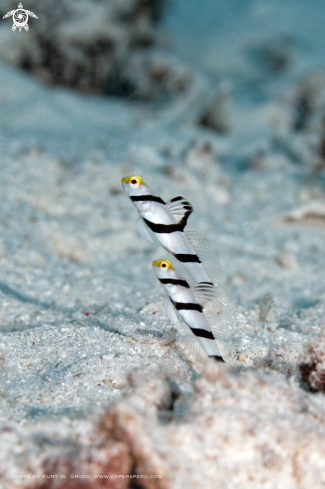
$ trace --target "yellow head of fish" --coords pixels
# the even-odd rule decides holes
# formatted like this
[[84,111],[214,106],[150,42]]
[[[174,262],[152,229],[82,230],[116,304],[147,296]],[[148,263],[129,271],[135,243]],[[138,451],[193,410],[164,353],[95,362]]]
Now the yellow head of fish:
[[165,270],[174,270],[174,268],[172,264],[169,260],[164,260],[160,259],[158,260],[154,260],[152,264],[153,267],[156,267]]
[[124,190],[129,197],[133,195],[141,194],[143,187],[143,186],[147,186],[146,185],[143,181],[142,177],[138,175],[130,175],[132,176],[127,176],[122,178],[121,180],[122,186]]

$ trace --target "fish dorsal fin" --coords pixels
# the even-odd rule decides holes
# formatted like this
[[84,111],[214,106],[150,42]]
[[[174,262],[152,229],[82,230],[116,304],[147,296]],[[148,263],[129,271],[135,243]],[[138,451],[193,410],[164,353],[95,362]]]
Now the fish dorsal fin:
[[139,232],[145,239],[154,244],[156,244],[156,238],[154,234],[145,223],[141,217],[139,217],[136,223],[137,228]]
[[178,324],[179,322],[176,311],[175,311],[174,307],[171,302],[168,296],[164,300],[163,304],[164,310],[166,315],[173,324]]
[[205,309],[214,311],[218,313],[224,310],[230,306],[230,301],[228,297],[224,291],[220,289],[220,287],[213,284],[200,283],[193,287],[192,290],[193,294],[201,306]]
[[182,227],[183,230],[187,223],[188,218],[194,210],[190,202],[186,200],[183,196],[178,195],[169,200],[166,205],[175,218]]
[[206,240],[198,233],[194,231],[185,231],[184,233],[189,243],[198,256],[201,261],[202,266],[204,270],[214,284],[220,283],[223,279],[223,272],[221,264],[216,255],[214,251]]
[[193,294],[203,309],[204,316],[207,321],[219,349],[222,355],[226,354],[232,341],[232,337],[234,324],[234,313],[232,304],[227,294],[217,286],[206,284],[199,284],[193,288]]

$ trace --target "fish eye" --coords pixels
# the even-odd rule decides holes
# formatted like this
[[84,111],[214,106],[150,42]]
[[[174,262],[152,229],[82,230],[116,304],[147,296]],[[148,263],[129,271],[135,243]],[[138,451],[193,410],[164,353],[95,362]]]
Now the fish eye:
[[167,265],[167,264],[168,263],[164,262],[162,263],[161,264],[161,268],[168,268]]
[[139,179],[135,177],[132,177],[130,181],[131,184],[139,184]]

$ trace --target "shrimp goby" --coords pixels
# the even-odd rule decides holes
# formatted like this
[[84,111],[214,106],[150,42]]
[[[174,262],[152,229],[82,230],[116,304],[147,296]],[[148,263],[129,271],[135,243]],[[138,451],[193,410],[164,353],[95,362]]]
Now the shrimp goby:
[[174,265],[183,272],[188,274],[187,279],[194,284],[217,284],[220,277],[220,267],[211,250],[203,238],[197,233],[192,232],[188,233],[183,231],[193,210],[192,205],[183,197],[179,195],[166,202],[144,183],[143,179],[138,175],[122,177],[122,187],[138,211],[139,217],[137,224],[138,229],[142,236],[152,243],[159,243],[164,249],[170,253],[170,258]]
[[[179,321],[179,317],[186,324],[198,341],[206,353],[208,357],[212,358],[217,361],[224,361],[222,353],[230,339],[225,320],[226,318],[227,301],[220,290],[218,303],[215,298],[216,295],[214,286],[210,284],[199,284],[192,288],[180,273],[176,271],[170,260],[155,260],[153,263],[153,269],[167,296],[164,302],[164,306],[165,312],[169,319],[176,325]],[[210,298],[211,291],[214,298],[213,305],[212,304]]]

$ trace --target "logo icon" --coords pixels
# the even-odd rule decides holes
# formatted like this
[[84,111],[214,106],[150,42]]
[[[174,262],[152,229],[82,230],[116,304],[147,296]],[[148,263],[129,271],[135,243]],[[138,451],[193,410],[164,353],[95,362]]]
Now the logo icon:
[[24,9],[22,3],[19,3],[18,8],[18,9],[10,11],[3,16],[3,19],[7,18],[11,16],[12,16],[13,20],[13,24],[12,29],[14,31],[18,28],[20,32],[23,27],[27,32],[29,30],[28,21],[28,17],[30,16],[37,19],[39,18],[32,12]]

